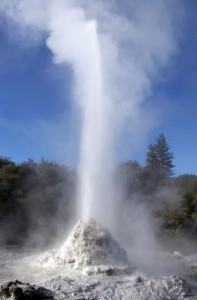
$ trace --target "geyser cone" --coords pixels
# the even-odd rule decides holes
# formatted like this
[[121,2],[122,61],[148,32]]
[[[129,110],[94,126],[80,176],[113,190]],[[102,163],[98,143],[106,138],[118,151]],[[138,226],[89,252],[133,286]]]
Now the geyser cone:
[[115,265],[127,265],[128,261],[126,251],[122,249],[116,241],[112,237],[108,230],[95,222],[94,220],[90,220],[89,222],[85,223],[80,220],[75,226],[69,237],[63,246],[60,252],[60,256],[64,263],[72,265],[75,269],[82,269],[86,266],[103,265],[108,265],[106,264]]

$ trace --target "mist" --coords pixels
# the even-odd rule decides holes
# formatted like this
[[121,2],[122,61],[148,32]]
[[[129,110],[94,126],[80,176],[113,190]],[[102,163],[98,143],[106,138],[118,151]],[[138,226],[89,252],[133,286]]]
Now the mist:
[[177,13],[178,4],[163,0],[139,1],[126,1],[126,9],[121,8],[121,4],[117,1],[94,1],[32,0],[28,1],[22,0],[14,1],[0,0],[0,12],[6,19],[10,35],[15,37],[21,45],[28,43],[34,45],[45,40],[46,46],[51,50],[54,64],[68,65],[72,68],[75,80],[73,86],[73,103],[80,108],[82,118],[81,127],[81,141],[79,147],[78,178],[79,178],[77,197],[78,203],[78,216],[86,221],[92,218],[111,229],[118,236],[122,235],[118,231],[118,225],[123,226],[127,232],[124,236],[129,236],[128,229],[135,223],[133,230],[134,238],[133,242],[137,249],[143,249],[150,248],[154,250],[158,247],[148,209],[142,205],[133,205],[122,207],[124,224],[117,224],[117,218],[121,204],[121,187],[114,186],[113,176],[117,160],[119,143],[123,141],[124,131],[128,133],[133,149],[146,137],[154,122],[153,116],[145,112],[145,104],[155,83],[162,75],[162,71],[170,65],[178,49],[179,25],[180,13]]

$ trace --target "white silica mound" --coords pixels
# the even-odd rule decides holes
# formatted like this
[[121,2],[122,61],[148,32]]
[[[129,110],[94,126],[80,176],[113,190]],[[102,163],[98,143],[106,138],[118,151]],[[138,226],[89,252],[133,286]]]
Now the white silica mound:
[[82,269],[87,266],[102,265],[110,264],[111,265],[124,265],[128,264],[127,254],[112,237],[108,230],[97,223],[93,220],[86,223],[80,220],[75,226],[59,253],[57,254],[57,258],[60,258],[64,264],[71,264],[77,269]]
[[[120,247],[118,243],[114,240],[108,230],[95,222],[96,221],[92,220],[86,223],[80,220],[74,227],[68,238],[64,244],[59,251],[55,252],[48,252],[42,257],[42,261],[47,263],[47,262],[62,266],[65,265],[69,266],[75,269],[81,270],[89,267],[93,269],[95,266],[102,265],[128,267],[128,263],[129,264],[126,251]],[[96,269],[92,272],[99,272],[100,269],[96,270]]]

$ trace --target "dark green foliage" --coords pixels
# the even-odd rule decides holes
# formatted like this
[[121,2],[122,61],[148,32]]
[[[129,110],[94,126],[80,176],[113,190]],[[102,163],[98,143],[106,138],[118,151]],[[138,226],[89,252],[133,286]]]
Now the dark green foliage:
[[150,173],[153,177],[158,178],[158,181],[166,179],[170,177],[174,174],[173,155],[170,151],[169,146],[165,137],[163,133],[156,138],[155,143],[149,145],[147,154],[146,159],[146,165]]
[[6,165],[11,163],[10,159],[6,157],[2,156],[0,156],[0,168],[1,168]]
[[140,176],[142,167],[140,165],[137,161],[129,161],[120,164],[117,171],[117,179],[119,183],[121,182],[124,189],[126,193],[130,194],[131,193],[137,192],[140,188]]
[[31,160],[18,165],[3,156],[0,160],[0,238],[7,242],[22,242],[30,240],[32,244],[38,242],[32,239],[32,236],[38,236],[42,241],[42,245],[52,242],[57,234],[58,227],[57,224],[64,224],[68,223],[70,217],[73,213],[74,208],[75,186],[76,177],[74,172],[65,167],[54,162],[43,160],[38,164]]
[[9,211],[10,207],[16,206],[17,201],[20,197],[20,192],[17,187],[17,185],[20,179],[20,175],[17,168],[16,164],[7,159],[6,161],[3,157],[3,160],[1,160],[0,175],[0,216],[3,215]]
[[184,174],[174,179],[174,184],[180,192],[180,199],[179,203],[176,203],[172,205],[167,204],[165,209],[159,213],[161,218],[162,218],[164,227],[170,229],[177,231],[182,231],[189,235],[196,235],[197,229],[197,176],[193,175]]
[[175,178],[174,179],[174,184],[179,187],[179,189],[183,190],[183,192],[185,191],[189,191],[195,189],[196,184],[197,180],[197,176],[192,174],[184,174],[179,176]]

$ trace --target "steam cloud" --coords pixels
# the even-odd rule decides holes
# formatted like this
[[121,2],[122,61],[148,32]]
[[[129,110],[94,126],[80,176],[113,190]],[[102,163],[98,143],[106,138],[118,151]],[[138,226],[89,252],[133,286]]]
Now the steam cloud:
[[0,0],[0,11],[5,16],[16,32],[22,42],[28,41],[37,43],[45,37],[47,47],[52,51],[54,63],[71,65],[75,76],[74,94],[76,103],[81,107],[83,118],[83,126],[81,136],[79,171],[80,182],[79,197],[81,204],[82,217],[88,220],[91,216],[104,224],[108,223],[109,213],[113,206],[111,188],[110,175],[113,169],[113,164],[117,142],[124,128],[130,127],[130,138],[135,139],[137,135],[144,135],[148,127],[142,107],[146,97],[151,92],[151,83],[158,75],[161,68],[169,64],[170,60],[176,49],[175,28],[173,22],[177,7],[171,5],[171,1],[161,0],[125,1],[125,8],[121,7],[120,1],[75,0],[71,1],[63,0]]

